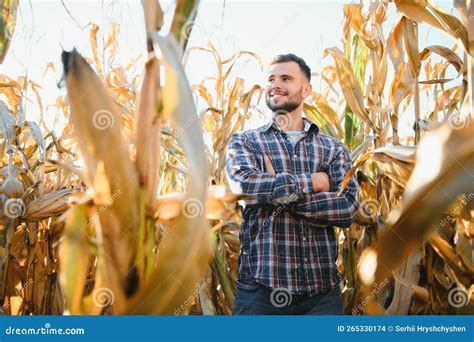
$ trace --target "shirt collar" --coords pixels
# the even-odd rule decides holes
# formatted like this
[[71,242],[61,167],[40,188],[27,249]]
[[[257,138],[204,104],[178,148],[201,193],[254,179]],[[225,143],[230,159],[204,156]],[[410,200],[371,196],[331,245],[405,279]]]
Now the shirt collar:
[[[308,134],[314,131],[316,132],[316,135],[319,131],[319,128],[314,122],[309,119],[305,117],[302,117],[303,121],[304,127],[303,129],[306,134]],[[271,127],[281,132],[281,130],[278,125],[273,118],[265,125],[264,124],[263,130],[266,131],[270,129]]]

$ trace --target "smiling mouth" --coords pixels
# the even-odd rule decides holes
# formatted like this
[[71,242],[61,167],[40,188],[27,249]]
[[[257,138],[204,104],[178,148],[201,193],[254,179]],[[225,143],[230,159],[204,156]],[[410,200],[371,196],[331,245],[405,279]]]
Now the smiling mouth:
[[287,95],[286,93],[282,92],[274,92],[270,93],[270,98],[278,97],[282,97]]

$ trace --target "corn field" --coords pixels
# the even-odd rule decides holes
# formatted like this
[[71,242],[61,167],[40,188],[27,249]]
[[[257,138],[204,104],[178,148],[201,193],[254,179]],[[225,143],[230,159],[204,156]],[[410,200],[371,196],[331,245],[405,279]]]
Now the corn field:
[[[239,51],[223,57],[210,40],[208,46],[188,47],[189,32],[199,7],[199,0],[177,1],[169,36],[160,34],[165,18],[157,1],[142,0],[147,40],[146,64],[141,74],[131,72],[136,61],[120,66],[110,63],[123,47],[117,44],[118,25],[106,28],[93,24],[88,31],[92,56],[84,56],[75,50],[62,53],[62,83],[68,95],[58,97],[54,105],[67,121],[60,135],[54,132],[41,115],[38,122],[29,121],[24,102],[33,101],[42,109],[45,105],[38,91],[41,85],[26,77],[13,78],[0,73],[0,116],[1,206],[0,249],[1,263],[0,298],[5,315],[190,315],[230,315],[234,301],[241,218],[238,202],[244,195],[231,193],[225,176],[226,148],[231,135],[243,129],[245,124],[263,114],[257,109],[264,89],[230,73],[241,57],[250,57],[263,68],[258,51]],[[323,56],[332,63],[318,71],[323,85],[305,102],[305,115],[317,124],[321,132],[345,142],[355,164],[345,179],[356,173],[360,188],[360,206],[355,223],[349,228],[336,228],[339,244],[338,266],[342,276],[344,312],[349,315],[439,315],[472,314],[474,301],[474,113],[474,2],[455,0],[452,14],[427,1],[396,0],[343,6],[343,48],[327,47]],[[0,21],[0,64],[5,58],[14,33],[19,0],[3,0]],[[216,74],[198,84],[190,84],[184,70],[190,54],[209,54],[215,62]],[[419,26],[428,26],[449,34],[450,46],[425,46],[419,36]],[[399,119],[406,113],[413,113],[413,130],[407,138],[399,135]],[[387,25],[387,10],[396,9],[398,18],[393,28]],[[455,78],[447,78],[448,69],[456,72]],[[423,112],[423,101],[429,104]]]

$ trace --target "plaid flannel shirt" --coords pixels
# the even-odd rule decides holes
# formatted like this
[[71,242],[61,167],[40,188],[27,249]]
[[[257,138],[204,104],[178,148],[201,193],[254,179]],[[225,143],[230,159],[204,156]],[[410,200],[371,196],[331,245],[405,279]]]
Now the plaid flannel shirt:
[[[273,289],[283,289],[296,294],[311,294],[320,293],[338,286],[341,278],[336,264],[338,253],[338,243],[333,226],[348,227],[353,223],[358,207],[358,185],[354,175],[341,194],[336,196],[341,184],[352,163],[349,153],[341,142],[331,137],[319,133],[319,128],[307,118],[303,118],[305,135],[293,146],[286,133],[280,130],[277,124],[273,121],[257,129],[234,134],[231,138],[228,146],[226,172],[233,193],[251,194],[252,198],[241,202],[243,221],[240,231],[239,279],[254,280]],[[312,188],[311,173],[326,171],[330,180],[330,192],[314,192]],[[269,156],[275,170],[275,174],[267,173],[264,168],[263,155]]]

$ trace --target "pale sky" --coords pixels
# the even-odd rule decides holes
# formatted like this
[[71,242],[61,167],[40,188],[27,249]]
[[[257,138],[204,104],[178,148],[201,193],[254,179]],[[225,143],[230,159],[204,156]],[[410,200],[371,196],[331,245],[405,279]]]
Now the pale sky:
[[[323,49],[335,46],[341,47],[342,5],[351,1],[229,1],[209,1],[201,1],[195,26],[188,46],[206,46],[208,39],[212,40],[225,58],[237,50],[247,50],[259,54],[266,65],[275,54],[292,52],[304,58],[313,71],[319,71],[321,67],[334,62],[329,57],[322,59]],[[60,58],[62,48],[69,50],[74,47],[87,56],[92,56],[89,46],[89,23],[97,23],[102,30],[107,30],[107,25],[112,22],[120,24],[118,63],[126,64],[134,57],[145,52],[144,23],[141,2],[137,0],[133,1],[64,1],[74,21],[59,1],[31,0],[21,1],[13,42],[5,61],[0,67],[1,73],[13,78],[28,73],[28,77],[44,86],[41,94],[45,103],[53,103],[58,94],[63,94],[65,90],[56,88],[62,69]],[[215,71],[211,56],[198,52],[193,52],[186,69],[191,84],[197,83],[205,77],[213,76]],[[243,59],[234,72],[244,79],[248,88],[255,83],[263,85],[264,76],[253,59]],[[453,46],[454,40],[441,33],[422,24],[420,30],[420,49],[427,45],[436,44]],[[174,1],[160,1],[165,14],[164,32],[168,30],[174,7]],[[410,133],[413,118],[408,110],[400,122],[400,129]],[[383,34],[387,36],[396,18],[396,12],[390,4],[389,19]],[[36,120],[39,112],[29,103],[25,114],[28,120]],[[56,74],[51,72],[43,75],[48,62],[55,64]],[[451,1],[436,1],[447,10],[451,10]],[[57,111],[51,107],[47,113],[47,119],[54,117]],[[135,65],[135,73],[142,71],[143,59]],[[319,90],[319,83],[316,77],[313,82],[314,90]]]

